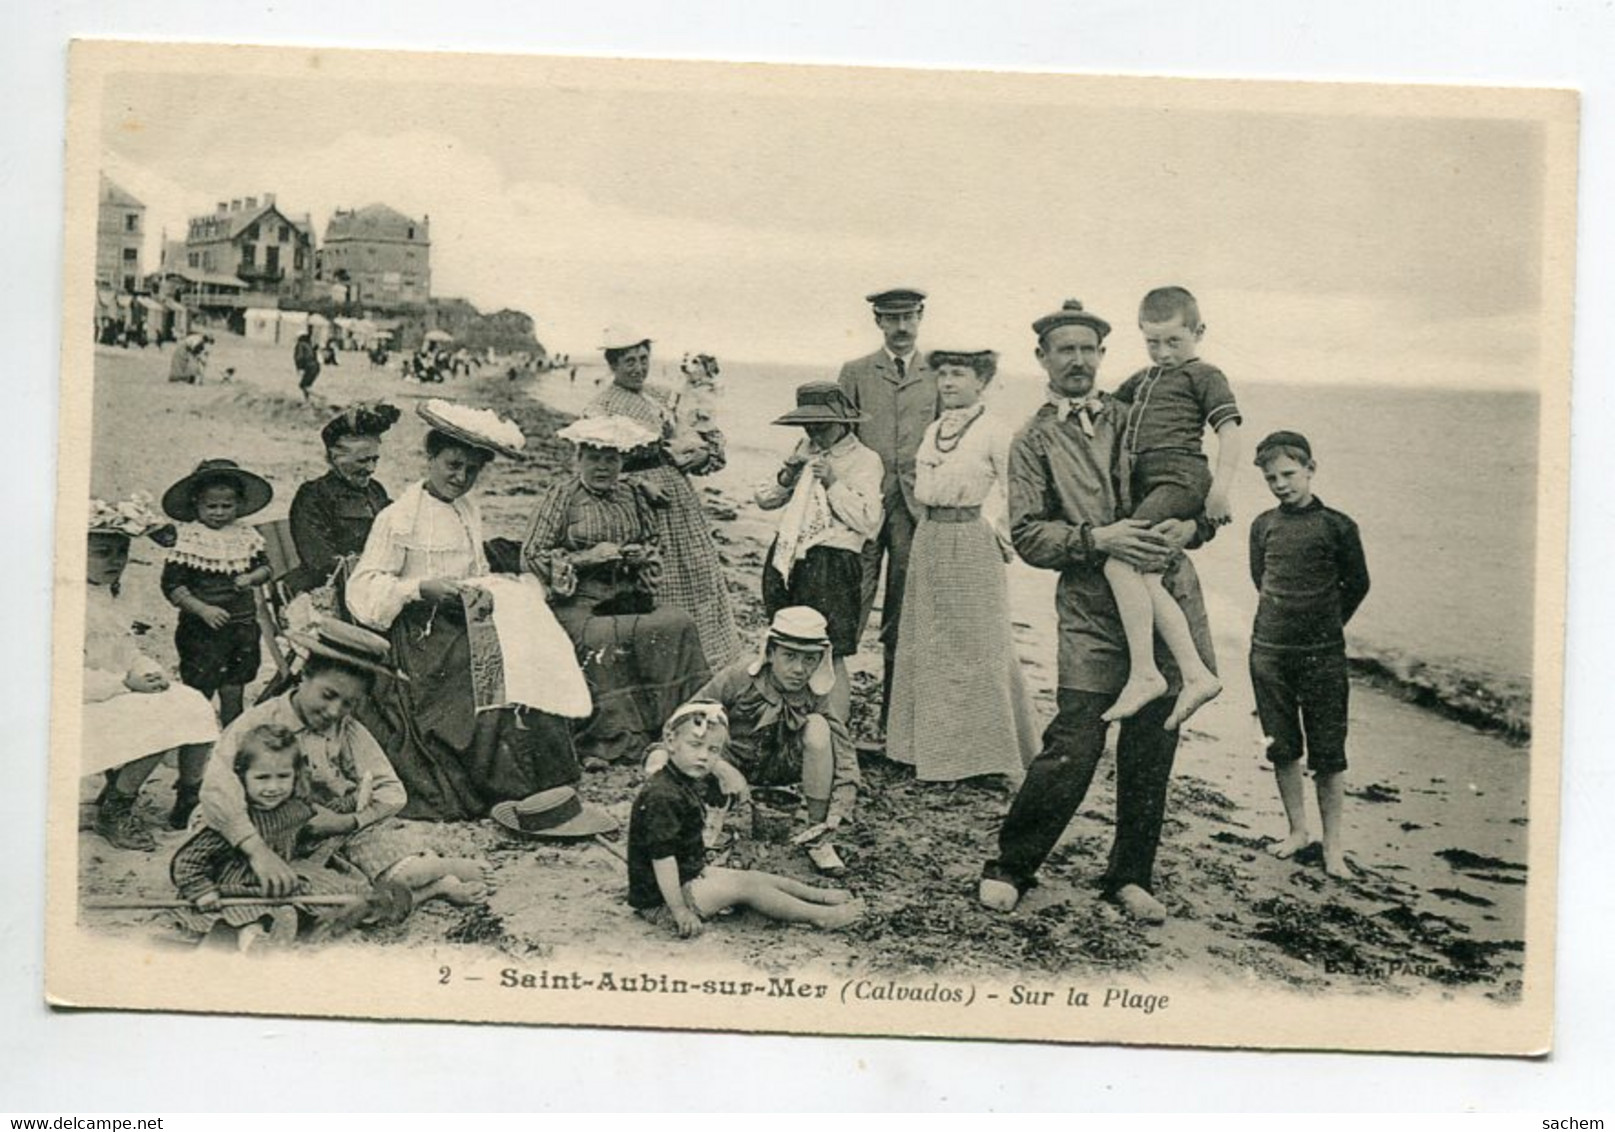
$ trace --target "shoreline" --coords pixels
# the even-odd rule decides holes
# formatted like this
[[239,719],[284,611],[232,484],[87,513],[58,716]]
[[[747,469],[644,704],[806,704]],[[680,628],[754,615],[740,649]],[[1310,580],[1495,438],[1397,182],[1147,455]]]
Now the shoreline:
[[[1113,760],[1103,765],[1085,805],[1018,912],[998,917],[974,905],[974,882],[1006,803],[982,791],[926,786],[879,758],[864,763],[868,787],[843,844],[850,886],[870,901],[871,916],[848,933],[790,932],[743,915],[687,944],[660,934],[627,912],[617,863],[601,849],[510,843],[488,822],[439,826],[445,846],[489,859],[496,891],[485,909],[422,908],[407,924],[368,935],[380,945],[432,947],[451,942],[520,955],[581,947],[595,959],[746,960],[777,968],[823,965],[846,972],[981,972],[1009,978],[1023,972],[1126,970],[1141,975],[1236,983],[1256,977],[1293,988],[1477,994],[1512,1002],[1522,970],[1526,798],[1523,774],[1486,776],[1475,768],[1525,758],[1508,745],[1366,688],[1354,697],[1354,766],[1348,816],[1356,879],[1332,884],[1313,863],[1276,861],[1264,852],[1283,821],[1249,713],[1235,614],[1215,606],[1210,610],[1228,690],[1184,730],[1161,850],[1158,889],[1174,918],[1159,930],[1131,925],[1089,888],[1108,848]],[[564,372],[513,381],[487,376],[416,387],[363,362],[326,371],[315,390],[328,404],[305,407],[297,397],[288,354],[222,335],[214,367],[237,366],[236,384],[196,388],[166,384],[166,353],[98,350],[92,482],[98,495],[160,488],[204,455],[230,455],[271,477],[278,497],[264,518],[283,514],[296,483],[322,470],[316,429],[338,406],[363,397],[388,397],[407,411],[384,445],[379,477],[394,495],[419,474],[419,425],[408,402],[439,395],[495,407],[519,418],[537,458],[521,467],[497,460],[479,487],[489,534],[521,537],[532,498],[564,464],[567,447],[552,437],[571,398],[586,400],[593,388],[554,387]],[[772,525],[748,500],[754,469],[733,458],[727,471],[697,482],[711,515],[741,630],[754,645],[763,629],[757,579]],[[1012,608],[1018,646],[1045,721],[1052,713],[1051,574],[1022,568],[1012,571]],[[79,838],[82,894],[166,893],[166,860],[181,835],[163,833],[158,855],[120,853],[87,832]],[[155,626],[148,641],[160,646],[173,617],[153,595],[155,554],[141,551],[125,586],[132,615]],[[623,819],[638,776],[628,767],[585,776],[579,789]],[[855,659],[855,728],[867,712],[880,654],[866,646]],[[755,845],[757,865],[792,875],[810,876],[799,856],[784,846]],[[124,914],[105,923],[119,933],[152,931],[152,921]],[[148,817],[166,801],[162,776],[141,806]],[[200,451],[191,422],[205,425],[208,449]],[[173,438],[157,451],[143,437]]]

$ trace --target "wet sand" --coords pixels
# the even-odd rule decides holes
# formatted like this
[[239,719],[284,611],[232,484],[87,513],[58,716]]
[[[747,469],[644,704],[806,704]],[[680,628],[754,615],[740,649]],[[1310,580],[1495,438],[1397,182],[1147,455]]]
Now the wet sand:
[[[688,943],[662,934],[629,912],[622,866],[600,846],[514,844],[488,822],[437,827],[443,851],[485,855],[496,891],[484,909],[425,907],[402,926],[367,931],[362,941],[332,946],[474,947],[509,956],[587,957],[590,961],[744,961],[764,969],[983,975],[1009,979],[1023,973],[1125,971],[1136,977],[1371,992],[1484,995],[1506,1003],[1515,997],[1523,961],[1527,751],[1360,685],[1354,688],[1347,822],[1354,880],[1330,882],[1315,856],[1282,863],[1264,851],[1284,831],[1281,810],[1261,751],[1244,665],[1247,613],[1232,596],[1209,594],[1226,692],[1193,720],[1181,746],[1157,872],[1158,892],[1173,918],[1159,929],[1133,926],[1092,888],[1108,849],[1113,798],[1109,763],[1035,888],[1013,916],[993,916],[974,904],[974,883],[1007,802],[989,790],[928,786],[878,757],[864,762],[868,791],[841,844],[850,868],[842,883],[867,900],[871,914],[850,932],[824,935],[736,915]],[[423,396],[473,399],[518,416],[538,457],[521,468],[498,460],[479,486],[490,536],[522,536],[532,496],[560,472],[566,449],[549,434],[594,391],[594,369],[511,382],[491,375],[422,388],[349,353],[319,378],[320,405],[306,407],[297,395],[288,351],[224,335],[215,350],[213,371],[236,367],[232,384],[168,385],[168,352],[98,349],[92,485],[104,497],[165,487],[204,457],[226,455],[271,478],[277,498],[262,518],[282,516],[298,483],[324,470],[316,430],[335,408],[361,397],[389,396],[407,412],[384,446],[379,476],[394,495],[422,473],[421,425],[408,407]],[[757,580],[771,526],[749,501],[752,485],[773,470],[768,460],[732,458],[727,470],[703,481],[743,632],[754,642],[763,628]],[[167,860],[184,835],[162,833],[157,854],[120,852],[86,831],[79,840],[83,894],[168,896]],[[1045,718],[1052,713],[1052,575],[1018,566],[1010,574],[1017,642]],[[151,624],[150,652],[171,664],[173,615],[157,592],[158,552],[139,547],[121,598],[133,618]],[[586,775],[583,792],[625,820],[638,775],[629,769]],[[812,872],[798,850],[742,840],[734,860],[809,879]],[[156,914],[86,912],[87,922],[121,935],[178,940]],[[868,643],[856,663],[855,727],[866,725],[880,656]],[[143,795],[142,810],[154,823],[166,809],[173,772],[164,768]],[[1240,539],[1224,539],[1199,554],[1244,554]]]

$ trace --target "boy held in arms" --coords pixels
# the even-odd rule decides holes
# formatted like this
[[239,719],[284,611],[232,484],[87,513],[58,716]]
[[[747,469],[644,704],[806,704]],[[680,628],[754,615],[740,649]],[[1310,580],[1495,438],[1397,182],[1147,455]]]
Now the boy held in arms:
[[1250,668],[1257,709],[1289,825],[1288,837],[1270,851],[1285,859],[1311,844],[1300,759],[1304,748],[1314,780],[1322,824],[1324,868],[1330,877],[1348,878],[1340,830],[1349,686],[1343,629],[1369,591],[1369,575],[1357,526],[1349,517],[1324,505],[1310,490],[1315,464],[1309,442],[1300,433],[1281,431],[1264,438],[1257,449],[1255,461],[1280,506],[1256,517],[1250,529],[1250,567],[1260,597],[1251,642]]
[[707,865],[703,836],[706,816],[702,786],[707,777],[725,764],[724,753],[730,739],[729,721],[721,704],[696,699],[678,708],[664,726],[663,760],[636,797],[631,812],[628,837],[629,902],[641,916],[686,938],[700,934],[707,919],[733,907],[750,907],[774,919],[832,929],[848,926],[861,916],[863,906],[844,890],[815,887],[770,873]]
[[[1224,373],[1198,358],[1198,348],[1205,331],[1195,297],[1185,289],[1173,286],[1151,290],[1140,303],[1139,322],[1153,365],[1126,380],[1114,397],[1130,407],[1121,445],[1120,485],[1126,517],[1154,524],[1165,520],[1206,518],[1218,526],[1231,522],[1230,487],[1239,455],[1240,414]],[[1184,613],[1163,586],[1160,574],[1145,574],[1113,557],[1103,566],[1128,639],[1130,676],[1114,704],[1101,716],[1107,722],[1127,718],[1166,692],[1167,683],[1154,660],[1154,636],[1158,632],[1182,673],[1184,685],[1165,727],[1173,731],[1221,691],[1221,682],[1197,654]],[[1201,448],[1205,428],[1215,431],[1218,447],[1216,470],[1212,471]]]
[[[716,702],[726,711],[727,748],[714,773],[725,794],[749,796],[749,786],[799,788],[805,804],[807,826],[793,841],[806,846],[807,855],[819,871],[833,875],[845,870],[830,836],[852,809],[861,779],[850,734],[830,698],[836,681],[826,618],[813,608],[799,606],[781,609],[774,615],[760,658],[741,660],[718,672],[696,695],[697,700]],[[668,761],[666,745],[652,746],[646,761],[646,773],[654,773]]]

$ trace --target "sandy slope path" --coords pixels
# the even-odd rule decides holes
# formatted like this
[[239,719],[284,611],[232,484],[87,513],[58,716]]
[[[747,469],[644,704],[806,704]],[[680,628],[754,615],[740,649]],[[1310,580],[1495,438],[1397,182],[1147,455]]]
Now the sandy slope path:
[[[1414,766],[1378,791],[1393,802],[1350,801],[1365,870],[1350,884],[1327,883],[1316,863],[1275,862],[1261,850],[1275,828],[1270,779],[1262,775],[1236,698],[1201,715],[1182,748],[1159,865],[1160,894],[1174,915],[1163,929],[1140,930],[1095,897],[1088,883],[1102,870],[1113,802],[1108,766],[1036,888],[1013,917],[991,916],[974,905],[974,882],[1006,803],[985,790],[924,786],[880,759],[865,764],[870,791],[843,846],[851,868],[844,883],[868,899],[872,914],[851,932],[827,937],[739,915],[687,943],[659,934],[627,910],[622,866],[599,846],[513,844],[487,822],[438,827],[441,849],[487,857],[496,891],[484,909],[423,908],[404,926],[373,932],[359,945],[428,948],[499,963],[543,957],[617,965],[737,960],[764,970],[1014,976],[1069,971],[1244,984],[1253,979],[1303,987],[1513,996],[1521,957],[1519,920],[1490,895],[1521,887],[1523,851],[1508,861],[1479,851],[1497,840],[1467,837],[1468,821],[1437,828],[1428,813],[1466,806],[1465,786]],[[232,385],[169,386],[166,353],[97,350],[94,490],[113,496],[141,486],[157,492],[204,456],[227,455],[270,477],[278,493],[268,516],[282,515],[296,484],[322,470],[316,429],[332,410],[299,401],[287,351],[224,337],[215,351],[214,369],[237,367]],[[539,459],[523,468],[497,461],[480,486],[490,535],[521,536],[532,496],[552,478],[565,448],[549,437],[558,420],[519,384],[486,378],[421,389],[345,354],[342,367],[322,373],[317,391],[333,405],[364,397],[474,396],[521,417]],[[705,484],[743,631],[754,641],[762,625],[756,590],[766,528],[754,510]],[[83,893],[168,895],[167,860],[182,835],[164,834],[158,854],[121,853],[86,831],[79,838]],[[170,660],[173,618],[156,589],[157,558],[148,548],[130,568],[123,598],[132,616],[152,625],[153,652]],[[421,473],[421,426],[409,412],[385,445],[380,478],[394,493]],[[1017,609],[1018,629],[1034,687],[1048,689],[1053,650],[1045,607]],[[637,778],[619,768],[586,778],[584,792],[625,820]],[[175,939],[154,916],[100,913],[90,922],[120,934]],[[742,843],[744,859],[807,878],[806,862],[788,847]],[[152,820],[166,807],[171,771],[163,770],[142,803]],[[1386,727],[1416,731],[1424,717],[1408,707]],[[867,714],[872,683],[866,670],[859,678],[857,721]],[[1416,834],[1430,838],[1417,852],[1381,852]],[[1503,824],[1525,813],[1522,801],[1498,811]],[[725,477],[722,491],[738,494],[745,477]],[[1469,854],[1437,859],[1437,846]]]

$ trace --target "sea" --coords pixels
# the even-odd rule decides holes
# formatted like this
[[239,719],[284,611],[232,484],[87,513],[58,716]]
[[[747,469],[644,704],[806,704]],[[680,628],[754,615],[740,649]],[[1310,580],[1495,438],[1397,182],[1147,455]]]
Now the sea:
[[[1318,461],[1314,494],[1358,522],[1373,582],[1370,594],[1348,629],[1349,650],[1360,673],[1400,686],[1410,698],[1473,723],[1524,737],[1529,731],[1536,545],[1539,399],[1535,392],[1442,391],[1394,386],[1251,383],[1238,388],[1247,452],[1267,432],[1288,428],[1308,435]],[[734,494],[749,495],[753,480],[765,478],[794,441],[769,422],[794,404],[794,388],[804,381],[833,379],[835,372],[822,367],[724,362],[717,410],[729,446],[729,467],[715,479]],[[1275,504],[1248,455],[1234,494],[1235,524],[1194,555],[1214,618],[1233,618],[1248,626],[1255,604],[1245,535],[1252,517]],[[986,393],[989,410],[1016,424],[1027,419],[1044,397],[1041,374],[1001,374]],[[669,365],[652,381],[673,388],[680,380],[676,365]],[[591,391],[600,371],[592,366],[577,377]]]

